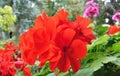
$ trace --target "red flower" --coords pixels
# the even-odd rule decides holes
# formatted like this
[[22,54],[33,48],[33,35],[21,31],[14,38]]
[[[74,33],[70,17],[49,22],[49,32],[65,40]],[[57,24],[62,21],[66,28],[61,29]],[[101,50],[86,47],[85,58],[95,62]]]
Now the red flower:
[[77,37],[83,41],[89,43],[90,45],[91,41],[91,40],[95,39],[95,37],[92,32],[92,28],[88,26],[91,22],[91,21],[85,18],[81,17],[78,15],[76,15],[76,22],[74,26],[74,28],[77,34]]
[[34,28],[33,30],[32,28],[28,30],[28,32],[23,33],[21,36],[19,44],[20,48],[22,51],[22,57],[24,60],[30,64],[34,64],[35,61],[37,56],[37,52],[35,51],[34,42],[33,36],[35,31],[34,32]]
[[9,43],[4,44],[5,49],[0,49],[0,74],[3,76],[15,76],[16,70],[14,67],[14,61],[15,63],[14,58],[15,57],[13,57],[15,53],[18,48],[16,45],[15,47],[13,42],[9,42]]
[[[23,63],[23,61],[19,59],[20,60],[17,60],[16,56],[17,58],[17,53],[18,47],[13,45],[15,44],[12,42],[10,42],[5,44],[4,45],[5,48],[4,49],[0,49],[0,76],[15,76],[16,72],[17,69],[20,68],[24,71],[25,76],[31,76],[29,68],[26,67],[27,64]],[[17,63],[18,66],[16,66]]]
[[115,26],[110,26],[108,32],[108,34],[112,35],[118,32],[120,32],[120,27],[118,26],[117,26],[113,25]]
[[17,61],[15,62],[15,66],[17,69],[21,69],[23,72],[25,76],[32,76],[30,72],[30,70],[27,66],[27,65],[21,58],[17,58]]
[[2,76],[7,76],[12,75],[10,76],[15,76],[16,71],[14,67],[14,60],[12,56],[8,50],[8,52],[5,50],[0,50],[1,51],[0,54],[0,72]]
[[18,50],[18,46],[14,46],[14,42],[11,42],[4,44],[5,50],[8,51],[12,54],[13,54],[17,51],[15,50]]
[[63,9],[59,11],[58,11],[56,15],[51,17],[49,17],[44,13],[35,20],[35,24],[34,27],[31,28],[20,37],[20,43],[19,43],[22,54],[23,59],[30,64],[34,64],[34,63],[37,57],[40,62],[40,66],[42,66],[44,65],[46,61],[50,61],[50,69],[52,70],[56,70],[54,69],[59,68],[61,72],[66,72],[70,67],[71,66],[74,72],[76,72],[78,71],[80,67],[80,63],[79,60],[84,58],[86,55],[87,50],[86,48],[86,44],[91,42],[91,40],[95,38],[93,34],[92,33],[92,28],[88,28],[88,26],[90,23],[90,21],[77,15],[77,20],[73,22],[67,20],[68,12],[64,11],[64,9]]
[[[87,48],[86,50],[86,44],[79,39],[75,39],[75,36],[76,32],[72,29],[68,28],[64,30],[61,30],[57,35],[55,41],[57,47],[59,47],[59,50],[57,50],[61,52],[60,55],[61,56],[60,59],[59,59],[56,61],[54,61],[50,63],[51,69],[53,69],[54,71],[55,67],[55,66],[59,68],[61,70],[59,71],[65,72],[70,68],[70,64],[72,66],[73,72],[77,72],[80,68],[80,63],[79,59],[81,59],[85,57],[87,50],[86,52]],[[58,64],[55,64],[56,63]]]

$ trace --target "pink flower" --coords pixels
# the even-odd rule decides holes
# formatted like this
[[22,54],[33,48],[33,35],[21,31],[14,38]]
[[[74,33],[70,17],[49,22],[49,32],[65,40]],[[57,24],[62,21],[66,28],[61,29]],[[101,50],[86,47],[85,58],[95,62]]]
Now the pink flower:
[[91,0],[87,2],[86,3],[86,7],[83,17],[89,18],[88,17],[92,18],[97,16],[99,13],[99,8],[97,3],[95,2],[93,1],[95,0]]
[[84,13],[83,17],[87,17],[85,18],[90,17],[92,18],[95,17],[99,14],[99,10],[98,7],[94,7],[90,6],[87,8],[86,9]]
[[86,6],[93,6],[98,7],[98,5],[95,1],[94,3],[94,0],[91,0],[86,2]]
[[112,18],[112,20],[116,21],[120,21],[120,12],[118,12],[114,14]]

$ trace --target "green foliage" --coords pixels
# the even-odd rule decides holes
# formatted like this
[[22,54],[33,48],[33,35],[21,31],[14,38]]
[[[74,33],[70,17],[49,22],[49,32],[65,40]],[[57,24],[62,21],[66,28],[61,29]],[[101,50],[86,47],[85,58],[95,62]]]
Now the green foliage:
[[42,67],[44,68],[41,68],[39,72],[34,74],[34,76],[45,76],[51,73],[51,72],[49,68],[49,64],[47,63]]
[[105,34],[106,31],[107,33],[108,27],[109,26],[104,26],[101,24],[96,23],[94,30],[97,36],[97,37],[101,36]]
[[[88,45],[88,54],[84,60],[82,62],[83,66],[82,64],[81,70],[80,70],[74,75],[77,76],[99,76],[97,75],[103,76],[107,74],[108,73],[109,75],[118,70],[120,70],[120,68],[116,67],[119,66],[120,66],[120,47],[119,49],[120,43],[119,34],[111,36],[107,35],[105,35],[98,37],[95,41],[94,39],[91,45]],[[114,69],[114,71],[109,71],[107,68],[104,67],[111,67],[112,70]],[[108,64],[112,64],[113,65],[108,65]],[[114,64],[114,67],[113,66]]]
[[112,45],[112,49],[116,52],[120,52],[120,42],[117,42]]
[[24,76],[23,72],[21,71],[20,73],[20,71],[16,73],[16,76]]
[[92,62],[92,64],[90,64],[90,66],[93,71],[93,72],[98,70],[99,69],[103,66],[103,64],[111,62],[116,60],[118,58],[110,56],[105,56],[107,57],[102,57]]
[[109,37],[108,35],[104,35],[100,37],[93,41],[92,45],[96,46],[97,45],[106,43],[108,41]]
[[6,5],[6,6],[3,7],[5,8],[0,8],[0,29],[4,31],[10,31],[11,30],[11,26],[13,26],[15,21],[16,21],[16,15],[13,14],[13,12],[12,7]]
[[100,37],[93,41],[91,45],[88,45],[88,48],[89,50],[94,48],[94,47],[98,45],[107,43],[109,38],[110,38],[109,35],[104,35]]

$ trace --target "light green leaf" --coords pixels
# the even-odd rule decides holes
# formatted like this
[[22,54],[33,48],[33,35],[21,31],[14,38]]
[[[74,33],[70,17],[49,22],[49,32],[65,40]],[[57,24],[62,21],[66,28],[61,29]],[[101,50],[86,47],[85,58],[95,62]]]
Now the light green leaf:
[[112,61],[113,64],[120,66],[120,58],[116,59],[118,60]]
[[76,74],[75,72],[74,76],[91,76],[93,73],[93,69],[89,68],[83,68],[85,69],[80,69]]
[[110,37],[108,35],[104,35],[98,38],[94,41],[93,41],[92,45],[97,45],[102,44],[107,42]]
[[13,10],[12,12],[12,7],[11,7],[7,5],[5,5],[3,11],[4,9],[4,13],[12,14]]
[[69,76],[69,72],[64,72],[66,73],[61,72],[61,74],[60,72],[58,76]]
[[112,46],[112,50],[114,50],[116,52],[120,52],[120,42],[116,42],[118,43],[114,43]]
[[117,58],[112,56],[108,56],[106,57],[102,57],[96,60],[95,60],[87,65],[89,65],[89,66],[85,68],[81,69],[76,73],[75,72],[74,76],[90,76],[96,71],[100,69],[103,65],[103,64],[111,62],[117,60]]
[[110,57],[103,57],[96,60],[92,62],[91,66],[90,67],[95,71],[96,71],[102,67],[104,63],[109,63],[109,62],[117,60],[117,58],[112,56],[108,56]]
[[95,24],[94,23],[90,23],[88,27],[95,28]]
[[19,72],[17,72],[15,76],[24,76],[23,72],[21,71]]
[[89,50],[93,48],[97,45],[103,44],[109,41],[108,40],[110,37],[107,35],[104,35],[100,37],[93,41],[91,45],[88,45],[88,48]]
[[56,74],[53,73],[51,73],[46,76],[54,76]]

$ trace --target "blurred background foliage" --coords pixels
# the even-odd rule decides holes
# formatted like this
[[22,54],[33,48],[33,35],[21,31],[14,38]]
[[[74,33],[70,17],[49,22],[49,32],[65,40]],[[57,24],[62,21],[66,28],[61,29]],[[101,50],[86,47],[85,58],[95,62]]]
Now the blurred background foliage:
[[[15,36],[17,36],[18,39],[18,36],[28,28],[32,26],[33,26],[34,22],[34,19],[43,12],[45,12],[50,16],[54,15],[56,12],[58,10],[62,8],[67,9],[65,10],[69,11],[69,17],[67,17],[71,20],[75,20],[75,14],[77,13],[81,15],[83,15],[83,13],[85,9],[85,2],[89,0],[63,0],[65,1],[61,0],[0,0],[0,7],[5,7],[3,6],[8,5],[12,7],[13,11],[13,12],[17,17],[16,21],[14,25],[15,25],[11,31],[13,31]],[[99,3],[100,15],[96,18],[95,19],[95,23],[96,21],[97,25],[100,25],[106,23],[111,24],[115,24],[114,23],[111,18],[114,13],[120,10],[120,0],[117,0],[117,3],[116,0],[94,0]],[[106,22],[106,21],[108,18],[109,20]]]
[[74,20],[75,19],[74,15],[77,13],[81,14],[82,16],[84,9],[84,2],[86,1],[82,0],[63,0],[65,1],[61,0],[0,0],[0,7],[5,7],[3,6],[8,5],[12,7],[13,11],[13,12],[17,17],[16,21],[14,25],[16,26],[12,27],[12,30],[11,30],[13,33],[15,37],[16,35],[17,39],[16,42],[18,39],[18,36],[21,35],[19,34],[23,32],[30,27],[33,26],[34,22],[34,19],[43,12],[45,12],[50,16],[54,15],[56,12],[58,10],[62,8],[67,9],[65,10],[69,11],[70,15],[69,13],[69,18],[70,20]]
[[[5,39],[10,40],[14,40],[17,42],[19,39],[20,34],[28,29],[34,25],[34,20],[37,16],[41,15],[42,12],[46,12],[49,16],[55,15],[56,11],[62,8],[67,9],[65,10],[69,11],[69,20],[75,20],[75,14],[77,13],[81,15],[82,16],[85,9],[85,2],[89,0],[0,0],[0,40],[0,45],[2,45],[6,42]],[[94,30],[97,34],[98,37],[102,35],[103,35],[103,36],[96,40],[94,42],[90,47],[89,45],[89,53],[87,57],[81,62],[84,64],[81,68],[83,69],[79,71],[79,72],[74,75],[77,76],[91,76],[94,72],[96,73],[92,76],[99,76],[97,75],[104,76],[108,76],[106,75],[102,75],[104,71],[104,74],[111,73],[119,71],[120,67],[113,65],[115,66],[111,68],[111,65],[112,67],[114,62],[114,64],[118,64],[120,66],[120,60],[116,57],[120,56],[118,53],[120,50],[120,49],[116,47],[116,46],[120,44],[120,43],[119,43],[115,43],[115,40],[118,40],[118,42],[120,41],[117,37],[110,37],[110,38],[107,36],[102,34],[107,30],[107,27],[104,27],[100,25],[107,24],[114,25],[115,23],[116,22],[112,21],[112,17],[114,13],[120,11],[120,0],[95,0],[99,5],[100,12],[99,16],[94,19],[95,28]],[[45,67],[41,69],[36,66],[33,66],[32,69],[33,74],[35,74],[35,76],[45,76],[43,75],[49,76],[53,76],[53,73],[51,73],[49,69]],[[69,76],[68,73],[61,73],[60,76]],[[7,12],[6,14],[5,12],[5,17],[3,16],[3,12],[1,15],[1,9]],[[119,50],[116,55],[116,49]],[[14,37],[11,39],[11,34]],[[1,20],[4,20],[5,18],[5,21],[1,22]],[[108,69],[110,69],[106,71],[106,68]],[[111,69],[113,70],[111,72],[110,68]],[[110,48],[112,48],[112,50],[111,50]],[[112,44],[114,45],[109,45]],[[50,75],[45,75],[48,74]],[[112,53],[110,52],[112,51]],[[49,74],[50,72],[51,74]],[[111,75],[113,75],[112,73]],[[7,5],[9,6],[6,6]],[[9,7],[10,6],[12,7]],[[110,62],[112,63],[109,63]],[[48,64],[47,65],[48,67]]]

